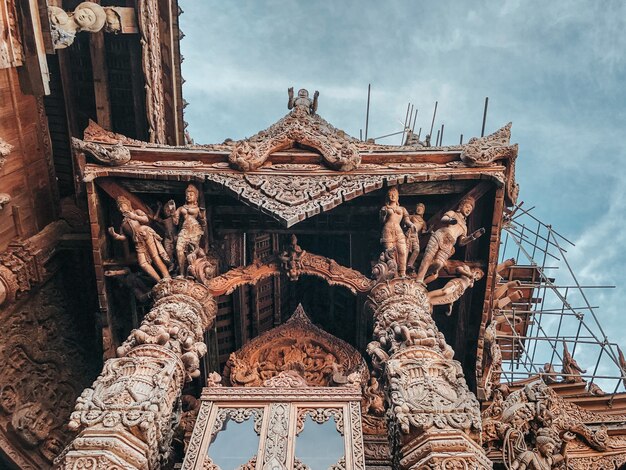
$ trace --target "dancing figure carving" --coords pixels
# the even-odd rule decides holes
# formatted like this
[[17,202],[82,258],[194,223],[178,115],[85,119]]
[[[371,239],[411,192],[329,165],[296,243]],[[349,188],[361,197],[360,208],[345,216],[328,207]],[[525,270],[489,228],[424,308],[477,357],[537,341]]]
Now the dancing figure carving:
[[431,236],[425,249],[424,256],[420,265],[417,275],[418,280],[428,283],[437,278],[440,270],[445,266],[448,260],[454,253],[457,241],[460,246],[464,246],[477,239],[485,233],[485,228],[478,229],[468,236],[467,219],[473,210],[475,205],[474,198],[467,196],[460,201],[457,211],[449,211],[445,213],[441,220],[444,226],[436,230]]
[[149,225],[149,218],[143,211],[138,209],[134,210],[129,199],[124,196],[119,196],[117,199],[118,208],[123,215],[123,219],[119,229],[121,233],[117,233],[113,227],[109,227],[109,234],[116,240],[122,241],[132,238],[137,255],[137,261],[142,270],[157,282],[162,279],[170,277],[165,263],[170,263],[170,259],[165,249],[162,244],[162,239]]

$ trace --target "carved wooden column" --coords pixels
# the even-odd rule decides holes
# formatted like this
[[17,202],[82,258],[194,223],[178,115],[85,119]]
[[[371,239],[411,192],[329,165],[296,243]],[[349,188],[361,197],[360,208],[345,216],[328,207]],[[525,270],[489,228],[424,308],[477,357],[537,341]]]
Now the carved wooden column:
[[388,403],[388,417],[391,443],[400,469],[485,469],[493,467],[478,443],[481,426],[481,419],[478,401],[468,388],[459,363],[453,359],[453,352],[436,326],[431,316],[426,288],[418,281],[407,278],[397,278],[390,281],[379,283],[372,290],[367,303],[375,314],[374,340],[368,346],[374,366],[378,367],[384,378]]
[[176,278],[161,280],[153,290],[154,306],[144,319],[139,329],[132,331],[128,339],[118,349],[118,357],[107,361],[101,374],[90,388],[85,389],[77,403],[69,423],[68,428],[81,431],[56,461],[56,469],[157,469],[169,451],[175,415],[176,404],[185,381],[199,375],[199,358],[206,353],[206,347],[202,341],[204,330],[210,327],[215,318],[216,303],[206,287],[191,280]]

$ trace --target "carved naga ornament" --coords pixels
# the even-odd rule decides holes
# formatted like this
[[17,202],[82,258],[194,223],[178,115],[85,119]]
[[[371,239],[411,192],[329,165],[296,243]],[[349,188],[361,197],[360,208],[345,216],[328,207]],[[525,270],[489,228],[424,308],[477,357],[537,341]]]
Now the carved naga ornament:
[[131,159],[130,150],[121,143],[120,142],[116,143],[109,147],[93,142],[88,142],[72,137],[72,146],[75,150],[87,152],[99,163],[109,166],[119,166],[128,163]]
[[313,100],[309,98],[308,91],[304,89],[299,90],[297,97],[293,97],[293,88],[289,88],[288,108],[292,111],[275,124],[251,137],[237,142],[229,157],[229,162],[233,168],[243,171],[253,171],[262,166],[272,153],[292,147],[296,143],[313,148],[320,152],[326,164],[331,168],[338,171],[350,171],[359,167],[361,160],[359,152],[355,144],[357,140],[350,137],[343,131],[335,128],[326,121],[316,114],[319,92],[315,92]]

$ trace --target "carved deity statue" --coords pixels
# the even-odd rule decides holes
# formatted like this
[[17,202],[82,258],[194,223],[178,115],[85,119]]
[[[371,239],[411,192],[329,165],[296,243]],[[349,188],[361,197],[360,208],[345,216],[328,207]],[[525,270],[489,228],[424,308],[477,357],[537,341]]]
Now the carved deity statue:
[[92,32],[97,32],[103,29],[106,22],[107,16],[104,8],[96,3],[88,1],[79,4],[73,12],[67,13],[61,8],[54,6],[48,6],[48,13],[50,21],[52,38],[55,49],[62,49],[71,45],[74,41],[76,33],[83,31]]
[[574,435],[566,432],[562,439],[562,443],[558,453],[555,453],[558,445],[557,438],[553,437],[554,431],[546,428],[542,428],[537,431],[536,440],[536,449],[532,450],[527,450],[520,452],[509,466],[509,470],[550,470],[560,463],[566,461],[566,447],[569,440],[573,439]]
[[116,240],[124,241],[130,238],[133,240],[139,265],[145,272],[157,282],[161,279],[170,277],[165,263],[170,263],[170,259],[162,244],[162,239],[149,225],[149,217],[141,210],[133,210],[130,200],[123,196],[119,196],[117,199],[118,208],[123,215],[123,219],[119,229],[121,233],[117,233],[113,227],[109,227],[109,233]]
[[315,91],[314,95],[313,100],[310,99],[308,90],[304,89],[300,89],[296,98],[294,100],[294,90],[292,86],[288,90],[289,99],[288,102],[288,109],[293,109],[293,108],[305,110],[307,113],[312,115],[316,113],[318,104],[319,91]]
[[449,211],[445,213],[441,220],[444,226],[436,230],[431,236],[426,247],[423,258],[417,273],[418,280],[425,282],[430,282],[438,277],[438,273],[446,264],[448,260],[454,253],[455,244],[458,242],[460,246],[464,246],[482,236],[485,232],[484,227],[467,236],[467,218],[473,210],[475,205],[475,199],[469,196],[462,199],[456,211]]
[[199,247],[201,238],[204,233],[207,226],[205,210],[198,205],[198,199],[199,191],[193,184],[189,184],[185,192],[186,200],[185,204],[174,211],[172,215],[172,219],[175,225],[180,227],[176,244],[176,253],[180,275],[184,276],[186,273],[187,262],[186,261],[187,255]]
[[416,205],[415,214],[408,216],[413,225],[407,232],[407,238],[408,248],[410,255],[407,264],[408,268],[415,269],[415,263],[420,251],[420,243],[419,236],[427,231],[427,224],[425,220],[424,221],[425,206],[422,202]]
[[398,274],[401,278],[406,275],[408,251],[407,246],[407,238],[402,228],[402,224],[406,225],[410,230],[414,226],[406,209],[399,204],[399,193],[397,187],[393,187],[388,190],[386,204],[380,209],[380,218],[383,225],[381,243],[385,250],[395,249]]

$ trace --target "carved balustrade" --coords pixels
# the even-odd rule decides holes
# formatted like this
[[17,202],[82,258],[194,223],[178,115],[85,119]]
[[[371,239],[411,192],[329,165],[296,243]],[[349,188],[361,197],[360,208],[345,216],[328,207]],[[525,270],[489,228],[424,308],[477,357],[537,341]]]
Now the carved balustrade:
[[454,353],[438,330],[431,316],[427,290],[422,283],[410,278],[397,278],[376,285],[372,290],[368,299],[368,305],[375,315],[374,340],[367,346],[374,366],[385,383],[388,405],[388,416],[391,444],[394,449],[397,468],[406,469],[432,468],[437,469],[460,468],[485,469],[492,466],[478,443],[481,426],[481,420],[478,401],[468,388],[459,363],[452,358]]
[[90,388],[86,388],[77,402],[68,426],[73,430],[80,431],[78,435],[56,460],[56,468],[69,469],[87,468],[92,469],[156,469],[168,456],[178,400],[184,383],[199,375],[199,358],[207,352],[202,339],[204,330],[210,327],[216,316],[216,303],[206,287],[188,279],[176,278],[161,280],[153,290],[154,305],[138,329],[132,331],[129,337],[118,349],[118,357],[107,361],[101,374]]

